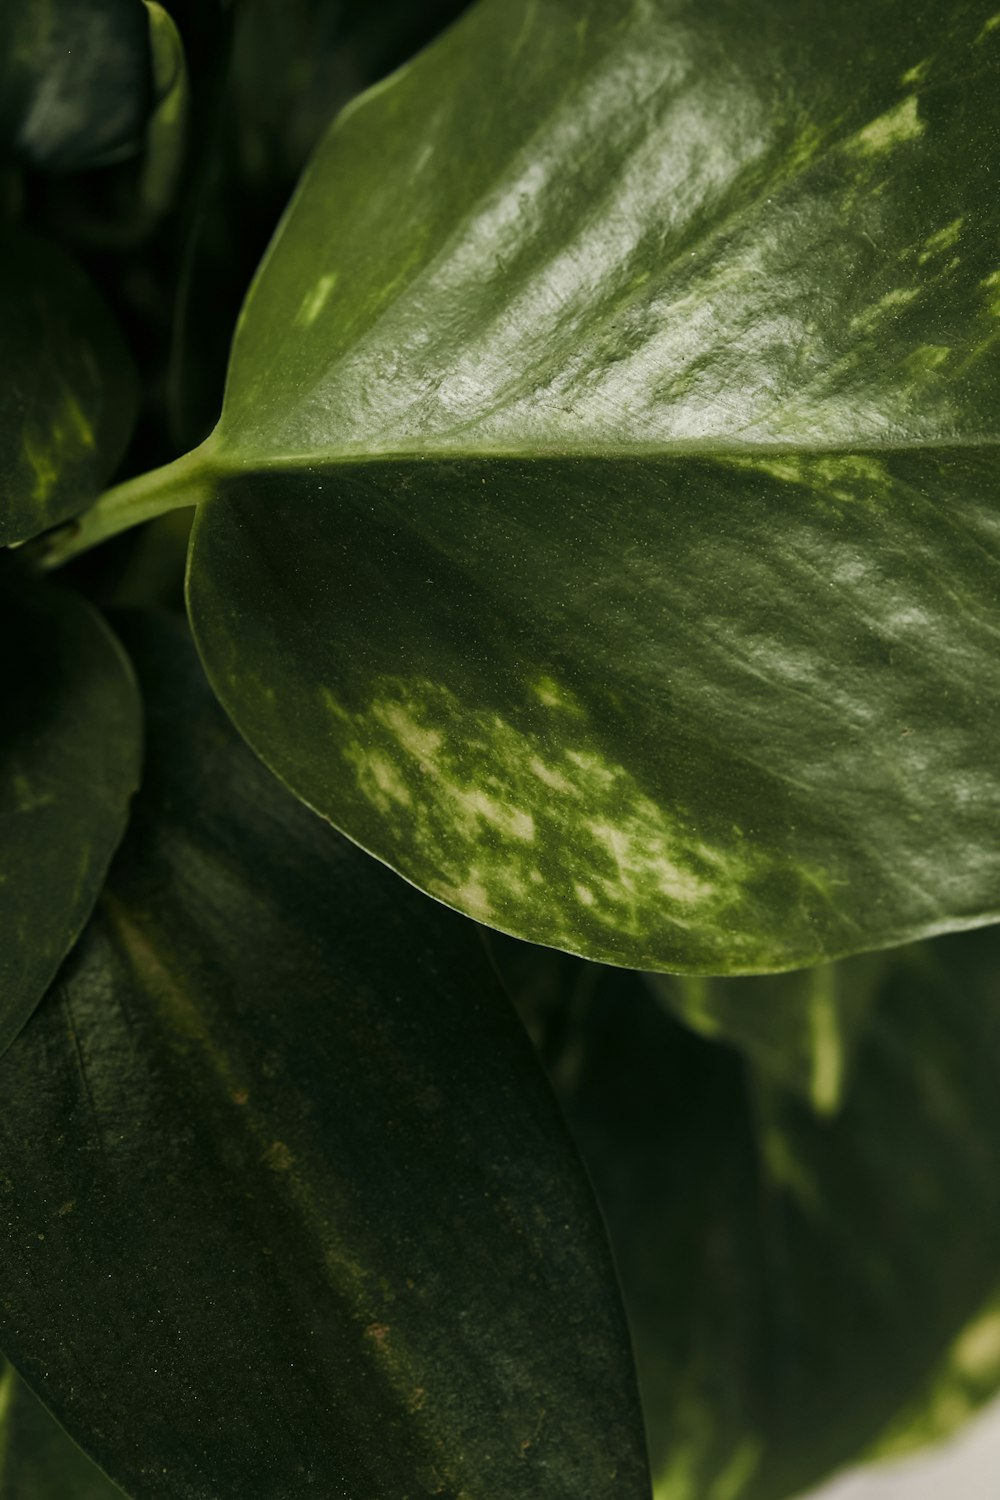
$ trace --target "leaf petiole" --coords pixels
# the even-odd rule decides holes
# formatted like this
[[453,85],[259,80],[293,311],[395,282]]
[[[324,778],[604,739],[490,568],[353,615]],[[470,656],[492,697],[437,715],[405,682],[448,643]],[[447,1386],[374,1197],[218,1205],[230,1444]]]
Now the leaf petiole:
[[105,491],[89,509],[31,544],[32,560],[39,571],[48,572],[61,567],[83,553],[125,531],[173,510],[198,504],[208,494],[211,469],[209,458],[212,442],[211,437],[195,449],[167,464],[129,479]]

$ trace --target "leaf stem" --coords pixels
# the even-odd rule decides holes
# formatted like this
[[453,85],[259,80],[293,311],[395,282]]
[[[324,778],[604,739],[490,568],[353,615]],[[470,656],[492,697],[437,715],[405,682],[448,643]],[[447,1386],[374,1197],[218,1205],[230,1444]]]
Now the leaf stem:
[[31,544],[32,561],[42,571],[52,571],[117,534],[178,508],[196,505],[209,494],[212,468],[209,458],[211,438],[197,448],[168,464],[139,475],[105,491],[89,509]]

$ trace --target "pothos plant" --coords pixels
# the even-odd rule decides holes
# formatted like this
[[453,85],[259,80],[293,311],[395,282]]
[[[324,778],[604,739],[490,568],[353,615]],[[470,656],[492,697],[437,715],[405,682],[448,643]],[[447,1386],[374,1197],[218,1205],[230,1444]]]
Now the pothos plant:
[[[893,1452],[951,1430],[1000,1384],[1000,793],[998,398],[1000,394],[1000,16],[984,3],[481,0],[474,4],[7,0],[0,19],[0,348],[0,608],[5,651],[0,790],[0,1495],[38,1500],[287,1500],[293,1497],[604,1500],[781,1500],[847,1460]],[[221,400],[227,331],[271,229],[237,323]],[[188,624],[176,603],[185,552]]]

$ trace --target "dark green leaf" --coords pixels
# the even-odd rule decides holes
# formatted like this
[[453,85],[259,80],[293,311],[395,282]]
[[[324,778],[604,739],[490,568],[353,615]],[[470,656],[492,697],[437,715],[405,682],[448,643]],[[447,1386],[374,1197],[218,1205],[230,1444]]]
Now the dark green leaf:
[[0,241],[0,347],[3,353],[3,379],[0,385],[0,546],[28,538],[83,509],[95,496],[122,457],[135,415],[134,373],[128,353],[109,312],[84,273],[58,246],[21,232],[7,232]]
[[175,323],[170,384],[173,429],[179,445],[200,441],[219,417],[229,344],[246,289],[308,158],[335,113],[355,95],[406,59],[467,5],[463,0],[314,0],[244,0],[232,10],[231,48],[213,121],[199,157],[201,180],[186,249]]
[[126,631],[150,704],[148,770],[129,834],[95,918],[54,988],[0,1067],[0,1257],[5,1267],[0,1343],[73,1435],[135,1499],[239,1500],[318,1495],[363,1500],[482,1495],[604,1500],[648,1495],[641,1422],[617,1286],[592,1196],[529,1043],[494,980],[474,930],[365,857],[290,798],[242,744],[215,704],[181,628],[162,622]]
[[[996,1303],[1000,1240],[1000,1090],[1000,928],[913,945],[888,956],[839,1115],[825,1120],[728,1047],[702,1040],[674,1022],[640,978],[554,956],[527,964],[531,984],[517,982],[524,1009],[595,1183],[612,1238],[635,1340],[659,1500],[782,1500],[880,1440],[885,1448],[941,1435],[1000,1385],[1000,1328]],[[847,994],[860,961],[844,962],[837,984]],[[747,980],[724,981],[733,1005]],[[796,974],[771,981],[776,988],[800,983]]]
[[776,976],[759,976],[738,981],[698,976],[651,974],[645,976],[654,993],[667,1009],[708,1039],[726,1041],[744,1050],[752,1061],[823,1114],[834,1113],[844,1100],[854,1052],[893,955],[878,953]]
[[141,0],[4,0],[0,15],[0,146],[32,165],[54,170],[75,170],[113,161],[138,149],[151,95],[148,18]]
[[237,335],[222,422],[202,457],[217,492],[195,525],[189,597],[200,648],[220,697],[262,758],[310,805],[439,899],[509,932],[629,966],[702,972],[769,971],[976,923],[1000,914],[997,414],[1000,397],[1000,140],[996,120],[1000,31],[986,4],[818,4],[599,0],[484,0],[440,42],[346,113],[321,146],[249,296]]
[[0,1361],[0,1495],[5,1500],[114,1500],[122,1494],[68,1437],[16,1374],[13,1367]]
[[113,853],[124,831],[130,798],[138,783],[141,733],[140,707],[131,670],[118,644],[95,612],[80,599],[47,586],[19,587],[7,568],[0,572],[0,635],[5,647],[0,737],[0,1053],[9,1045],[45,991],[90,914]]

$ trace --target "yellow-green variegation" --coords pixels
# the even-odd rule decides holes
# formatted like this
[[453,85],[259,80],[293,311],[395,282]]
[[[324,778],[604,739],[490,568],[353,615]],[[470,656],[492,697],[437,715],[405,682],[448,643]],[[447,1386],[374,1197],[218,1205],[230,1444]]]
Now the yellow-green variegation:
[[345,112],[320,146],[250,292],[237,330],[222,421],[204,448],[148,487],[203,500],[190,555],[189,607],[203,657],[218,694],[257,752],[303,800],[439,900],[506,931],[623,965],[706,973],[773,971],[1000,916],[998,401],[1000,397],[999,31],[990,0],[931,6],[689,0],[481,0],[441,41]]
[[[887,953],[876,983],[866,956],[844,960],[821,981],[867,1018],[855,1030],[852,1062],[836,1111],[802,1098],[811,1068],[796,1085],[787,1048],[779,1080],[773,1054],[705,1039],[677,1023],[642,977],[503,942],[498,954],[592,1175],[612,1239],[635,1343],[658,1500],[782,1500],[802,1493],[834,1467],[940,1439],[1000,1388],[1000,1317],[998,1311],[1000,1128],[1000,928],[937,938]],[[716,1014],[760,1011],[759,979],[731,978],[712,982]],[[804,977],[793,973],[768,980],[778,1009],[801,1000]]]

